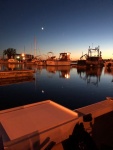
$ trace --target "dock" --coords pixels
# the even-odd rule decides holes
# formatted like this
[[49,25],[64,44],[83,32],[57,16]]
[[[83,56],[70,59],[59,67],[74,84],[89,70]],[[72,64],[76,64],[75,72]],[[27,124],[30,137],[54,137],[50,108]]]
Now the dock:
[[0,81],[0,86],[5,86],[14,84],[18,84],[28,82],[34,82],[35,80],[36,79],[32,76],[21,76],[23,77],[14,78],[16,77],[8,78],[1,78]]
[[[70,150],[76,148],[71,146],[77,145],[77,140],[76,133],[80,135],[82,130],[80,130],[80,134],[77,130],[77,125],[79,130],[79,126],[83,125],[83,131],[84,135],[88,137],[90,142],[90,146],[92,146],[91,150],[105,150],[109,150],[113,149],[113,99],[109,97],[108,98],[100,102],[87,106],[73,110],[71,110],[54,102],[50,100],[45,100],[45,101],[18,107],[0,111],[0,133],[2,136],[4,147],[5,150],[25,150],[30,149],[51,150]],[[83,133],[82,136],[83,138]]]
[[0,79],[7,78],[17,78],[22,77],[33,76],[33,73],[36,71],[32,70],[13,70],[9,71],[0,71]]

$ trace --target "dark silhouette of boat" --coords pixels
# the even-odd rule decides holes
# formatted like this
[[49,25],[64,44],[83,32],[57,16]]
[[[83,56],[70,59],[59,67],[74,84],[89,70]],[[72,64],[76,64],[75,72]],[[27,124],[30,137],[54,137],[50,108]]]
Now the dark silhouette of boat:
[[[89,45],[88,54],[85,54],[80,57],[80,60],[78,60],[77,67],[103,67],[104,66],[104,62],[102,58],[102,53],[99,49],[99,46],[94,48],[95,49],[91,48],[90,47]],[[86,59],[83,59],[84,58]]]

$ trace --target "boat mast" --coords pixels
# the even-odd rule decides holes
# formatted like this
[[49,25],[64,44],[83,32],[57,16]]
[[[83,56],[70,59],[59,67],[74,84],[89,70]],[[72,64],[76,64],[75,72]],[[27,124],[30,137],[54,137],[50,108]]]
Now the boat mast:
[[34,57],[36,57],[36,52],[37,46],[36,41],[36,37],[34,37]]

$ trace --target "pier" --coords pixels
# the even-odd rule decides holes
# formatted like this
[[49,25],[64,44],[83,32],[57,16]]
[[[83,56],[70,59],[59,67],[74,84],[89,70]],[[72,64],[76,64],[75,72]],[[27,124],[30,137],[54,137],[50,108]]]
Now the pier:
[[17,78],[24,77],[33,76],[33,75],[35,71],[33,70],[12,70],[10,71],[0,71],[0,79],[3,79],[6,78],[4,79],[9,78]]

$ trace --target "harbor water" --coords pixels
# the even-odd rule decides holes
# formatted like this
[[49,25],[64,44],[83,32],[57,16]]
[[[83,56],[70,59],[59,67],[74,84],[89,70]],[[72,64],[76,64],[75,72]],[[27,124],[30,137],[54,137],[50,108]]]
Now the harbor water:
[[113,73],[112,69],[100,68],[88,68],[90,69],[82,68],[77,68],[74,66],[40,66],[28,64],[10,64],[10,66],[7,64],[1,64],[0,66],[0,70],[12,70],[33,69],[36,71],[35,72],[32,79],[23,80],[15,81],[10,80],[4,83],[2,79],[0,79],[0,110],[2,110],[15,107],[33,103],[42,101],[47,100],[51,100],[73,110],[78,108],[92,104],[101,101],[105,99],[109,96],[112,97],[113,95]]

